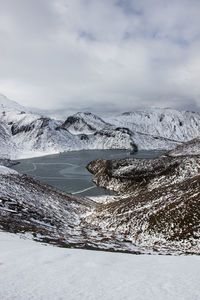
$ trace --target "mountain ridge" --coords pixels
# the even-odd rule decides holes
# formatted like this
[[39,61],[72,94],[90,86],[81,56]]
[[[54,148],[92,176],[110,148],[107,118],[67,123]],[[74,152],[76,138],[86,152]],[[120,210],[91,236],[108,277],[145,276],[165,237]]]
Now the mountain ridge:
[[200,132],[200,114],[192,112],[182,112],[170,109],[151,109],[144,111],[127,112],[122,114],[117,117],[102,118],[90,112],[78,112],[66,118],[65,121],[52,119],[52,118],[38,114],[32,113],[26,108],[10,100],[4,96],[0,96],[0,123],[1,131],[6,131],[6,136],[4,133],[4,146],[6,138],[7,144],[11,145],[7,152],[5,146],[1,153],[5,156],[6,151],[8,158],[23,158],[57,153],[65,151],[88,149],[128,149],[132,152],[139,150],[171,150],[183,142],[190,140],[199,136]]

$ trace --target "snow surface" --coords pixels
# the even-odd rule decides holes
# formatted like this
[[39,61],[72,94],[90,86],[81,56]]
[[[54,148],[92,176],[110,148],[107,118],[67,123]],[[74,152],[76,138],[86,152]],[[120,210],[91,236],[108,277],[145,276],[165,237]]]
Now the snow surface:
[[[188,111],[180,111],[172,109],[150,108],[140,111],[127,112],[117,116],[111,116],[103,119],[106,121],[117,126],[127,127],[135,133],[141,133],[137,138],[136,134],[136,144],[139,143],[140,144],[141,134],[168,139],[168,144],[170,141],[184,142],[188,141],[192,139],[200,136],[200,113]],[[145,144],[141,146],[144,148]]]
[[16,102],[7,98],[6,96],[0,93],[0,110],[2,110],[6,109],[6,111],[11,110],[21,110],[26,111],[27,109]]
[[0,166],[0,174],[4,175],[13,174],[18,174],[18,172],[14,170],[1,165]]
[[196,256],[169,256],[135,255],[94,251],[60,248],[51,246],[47,246],[25,239],[11,233],[0,232],[0,299],[7,300],[79,300],[112,300],[110,299],[120,300],[196,300],[200,299],[200,257]]

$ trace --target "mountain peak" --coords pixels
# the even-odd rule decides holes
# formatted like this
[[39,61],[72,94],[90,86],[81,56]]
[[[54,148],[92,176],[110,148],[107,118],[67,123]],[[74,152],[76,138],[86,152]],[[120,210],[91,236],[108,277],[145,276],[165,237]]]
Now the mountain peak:
[[0,110],[14,110],[27,111],[27,109],[21,105],[14,101],[9,99],[9,98],[4,95],[0,93]]

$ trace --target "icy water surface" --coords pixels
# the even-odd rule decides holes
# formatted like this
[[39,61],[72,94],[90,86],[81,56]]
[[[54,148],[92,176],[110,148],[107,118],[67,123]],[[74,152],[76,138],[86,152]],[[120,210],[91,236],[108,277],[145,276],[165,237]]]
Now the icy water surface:
[[109,159],[115,159],[132,157],[137,158],[153,158],[164,152],[158,151],[140,151],[134,154],[135,155],[130,155],[130,151],[120,150],[83,150],[81,151],[75,151],[52,155],[28,159],[19,160],[20,164],[14,166],[13,168],[21,173],[24,173],[40,181],[51,185],[55,187],[64,191],[79,195],[90,196],[108,195],[113,193],[102,188],[97,187],[92,181],[93,175],[89,173],[85,167],[89,162],[98,158]]

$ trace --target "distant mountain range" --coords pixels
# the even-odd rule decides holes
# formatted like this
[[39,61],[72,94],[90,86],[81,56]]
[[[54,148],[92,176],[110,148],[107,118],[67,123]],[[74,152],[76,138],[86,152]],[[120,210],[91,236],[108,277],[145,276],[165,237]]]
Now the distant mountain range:
[[28,108],[24,107],[0,94],[0,157],[17,158],[30,157],[40,155],[51,154],[65,151],[87,149],[129,149],[133,152],[141,149],[148,150],[172,149],[179,144],[183,142],[188,141],[199,136],[200,132],[200,114],[195,112],[179,111],[167,109],[151,109],[143,111],[127,112],[120,115],[102,119],[98,116],[89,112],[79,112],[71,116],[68,116],[65,121],[57,120],[38,114],[32,113]]

